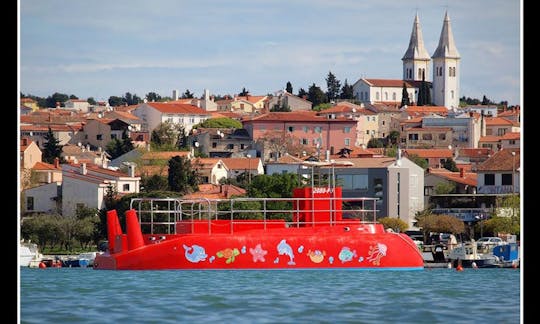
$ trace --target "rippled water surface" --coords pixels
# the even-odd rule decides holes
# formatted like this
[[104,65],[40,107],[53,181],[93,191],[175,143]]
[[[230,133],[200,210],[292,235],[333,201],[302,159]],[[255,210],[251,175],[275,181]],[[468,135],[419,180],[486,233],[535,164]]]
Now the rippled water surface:
[[466,269],[460,273],[452,269],[438,269],[414,271],[271,270],[257,271],[104,271],[80,268],[56,268],[40,269],[20,268],[20,323],[285,323],[380,323],[384,322],[403,323],[520,323],[520,269]]

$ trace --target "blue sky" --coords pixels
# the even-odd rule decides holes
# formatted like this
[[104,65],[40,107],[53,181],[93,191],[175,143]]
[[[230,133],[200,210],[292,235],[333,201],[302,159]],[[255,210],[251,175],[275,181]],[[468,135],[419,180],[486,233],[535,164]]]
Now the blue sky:
[[521,2],[513,0],[418,0],[414,1],[384,0],[272,0],[221,1],[214,0],[180,1],[176,0],[102,0],[84,1],[62,0],[20,0],[20,44],[19,88],[21,92],[45,97],[55,92],[74,94],[81,98],[93,97],[98,101],[130,92],[142,97],[152,91],[164,96],[171,96],[173,88],[183,92],[188,89],[199,97],[207,87],[213,94],[235,94],[246,88],[254,95],[263,95],[284,88],[287,81],[292,82],[294,93],[301,87],[307,90],[313,82],[326,91],[326,77],[330,70],[342,83],[346,78],[351,85],[361,77],[402,79],[402,57],[407,48],[416,11],[419,16],[427,51],[432,55],[438,43],[445,11],[448,10],[457,47],[461,55],[461,96],[480,98],[484,95],[494,101],[507,100],[510,105],[521,103]]

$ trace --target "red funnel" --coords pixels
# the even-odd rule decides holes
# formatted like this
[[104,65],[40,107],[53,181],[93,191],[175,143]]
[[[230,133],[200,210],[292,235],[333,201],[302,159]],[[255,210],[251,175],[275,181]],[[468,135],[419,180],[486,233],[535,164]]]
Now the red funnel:
[[132,250],[144,246],[144,242],[141,230],[135,209],[131,209],[126,212],[127,234],[128,246],[128,250]]

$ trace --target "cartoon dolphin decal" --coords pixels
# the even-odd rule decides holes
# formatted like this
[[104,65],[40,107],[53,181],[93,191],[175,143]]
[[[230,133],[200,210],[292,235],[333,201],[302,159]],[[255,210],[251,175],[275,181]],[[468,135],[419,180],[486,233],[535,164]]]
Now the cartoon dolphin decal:
[[205,249],[203,247],[196,245],[192,245],[191,247],[187,246],[184,243],[183,247],[185,250],[185,256],[187,260],[193,263],[197,263],[206,259],[208,255],[205,253]]
[[294,258],[293,250],[289,244],[287,244],[285,239],[281,240],[277,247],[278,253],[280,255],[286,255],[288,256],[290,260],[288,263],[290,265],[295,265]]

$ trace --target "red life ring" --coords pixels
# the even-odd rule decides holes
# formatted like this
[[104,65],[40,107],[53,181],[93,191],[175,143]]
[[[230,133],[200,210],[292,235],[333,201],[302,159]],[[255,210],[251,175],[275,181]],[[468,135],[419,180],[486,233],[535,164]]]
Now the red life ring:
[[43,269],[47,267],[45,263],[44,262],[40,262],[38,266],[40,269]]

